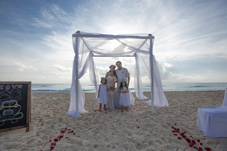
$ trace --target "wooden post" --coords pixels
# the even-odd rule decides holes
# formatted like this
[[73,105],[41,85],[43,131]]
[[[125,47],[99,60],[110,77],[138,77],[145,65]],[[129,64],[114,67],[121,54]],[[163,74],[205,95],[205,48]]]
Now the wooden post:
[[[149,48],[150,56],[150,62],[151,60],[150,64],[150,68],[151,74],[150,72],[151,78],[151,90],[152,94],[151,99],[151,111],[154,112],[154,75],[153,70],[154,72],[153,67],[154,66],[153,59],[153,41],[152,40],[154,39],[150,38],[150,50]],[[151,36],[153,35],[149,34],[150,37],[153,37]]]
[[[78,53],[79,49],[78,51],[79,45],[79,38],[77,35],[76,40],[76,45],[75,56],[76,54],[75,63],[76,61],[75,66],[76,64],[75,70],[76,74],[75,72],[76,77],[75,82],[76,98],[76,109],[78,116],[80,116],[79,113],[79,107],[78,100],[79,102],[78,90],[79,90],[78,86],[79,82],[78,75],[79,74],[78,69],[78,59],[79,55],[78,57],[79,51]],[[76,31],[78,32],[75,34],[79,35],[80,33],[80,31]]]

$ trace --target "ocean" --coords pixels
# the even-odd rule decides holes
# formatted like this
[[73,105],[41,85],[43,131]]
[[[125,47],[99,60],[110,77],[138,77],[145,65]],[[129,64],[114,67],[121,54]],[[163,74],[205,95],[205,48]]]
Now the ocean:
[[[163,90],[166,91],[204,91],[221,90],[225,90],[227,87],[227,83],[165,83],[163,85]],[[70,92],[70,90],[71,84],[32,84],[32,92]],[[82,88],[84,92],[90,93],[95,92],[95,89],[93,85],[82,85]],[[143,84],[143,88],[144,92],[149,92],[150,90],[150,85],[148,84]],[[134,91],[134,87],[129,89],[133,92]]]

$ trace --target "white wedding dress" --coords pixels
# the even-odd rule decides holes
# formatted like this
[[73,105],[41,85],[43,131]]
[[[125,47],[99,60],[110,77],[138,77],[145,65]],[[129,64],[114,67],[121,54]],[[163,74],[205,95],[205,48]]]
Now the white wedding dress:
[[[112,90],[108,90],[107,94],[108,98],[108,100],[107,107],[113,110],[114,108],[115,110],[114,101],[114,92],[116,91]],[[112,86],[111,83],[110,79],[113,77],[109,75],[107,78],[107,87],[108,89]]]

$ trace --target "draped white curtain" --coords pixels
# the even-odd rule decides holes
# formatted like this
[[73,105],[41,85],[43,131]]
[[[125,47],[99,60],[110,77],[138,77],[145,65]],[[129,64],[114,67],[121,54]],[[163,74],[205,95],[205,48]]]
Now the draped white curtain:
[[147,99],[147,97],[143,95],[143,90],[141,77],[140,74],[141,76],[140,71],[140,64],[141,64],[139,60],[139,56],[137,55],[140,55],[136,53],[135,56],[135,71],[137,72],[134,72],[134,80],[135,78],[134,83],[134,87],[136,95],[139,99]]
[[[160,75],[159,71],[158,64],[154,55],[153,56],[153,67],[154,83],[154,93],[153,95],[151,91],[151,96],[154,95],[154,106],[157,107],[162,107],[166,106],[167,107],[169,106],[168,101],[164,93],[163,89]],[[151,102],[152,104],[151,100],[147,101],[144,102],[150,105],[152,105]],[[147,66],[145,66],[147,69],[149,72],[149,67]],[[144,55],[143,60],[147,57],[145,56]],[[151,74],[149,74],[150,78],[151,80]]]
[[[150,49],[150,39],[146,39],[147,35],[145,36],[142,35],[134,36],[130,39],[122,38],[126,35],[118,36],[109,35],[89,34],[80,32],[75,34],[77,36],[73,36],[73,44],[75,56],[74,57],[72,79],[70,104],[68,114],[72,116],[78,117],[78,113],[86,113],[84,106],[85,101],[84,96],[80,83],[78,81],[78,88],[77,94],[76,92],[76,80],[81,78],[86,72],[89,67],[90,79],[96,89],[96,96],[97,98],[98,86],[98,82],[99,80],[98,75],[93,57],[99,56],[106,57],[129,57],[127,56],[135,57],[134,85],[136,96],[140,99],[144,99],[148,98],[143,95],[141,75],[141,71],[148,73],[151,80],[151,69],[149,66],[150,59],[146,57],[150,55],[149,47]],[[168,106],[168,102],[163,91],[160,77],[156,60],[153,58],[154,64],[153,63],[154,81],[154,94],[150,94],[154,96],[154,105],[159,107],[164,106]],[[76,94],[78,95],[78,111],[76,105],[77,98]],[[76,73],[76,66],[78,69],[78,76]],[[75,63],[78,58],[78,64]],[[146,38],[140,38],[144,36]]]

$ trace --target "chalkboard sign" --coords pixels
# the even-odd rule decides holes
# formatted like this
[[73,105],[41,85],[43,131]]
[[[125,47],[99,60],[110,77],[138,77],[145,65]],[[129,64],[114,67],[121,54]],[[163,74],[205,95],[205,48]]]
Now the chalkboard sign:
[[0,82],[0,132],[2,131],[6,131],[14,129],[25,128],[26,128],[26,131],[29,131],[29,127],[31,108],[31,82]]

